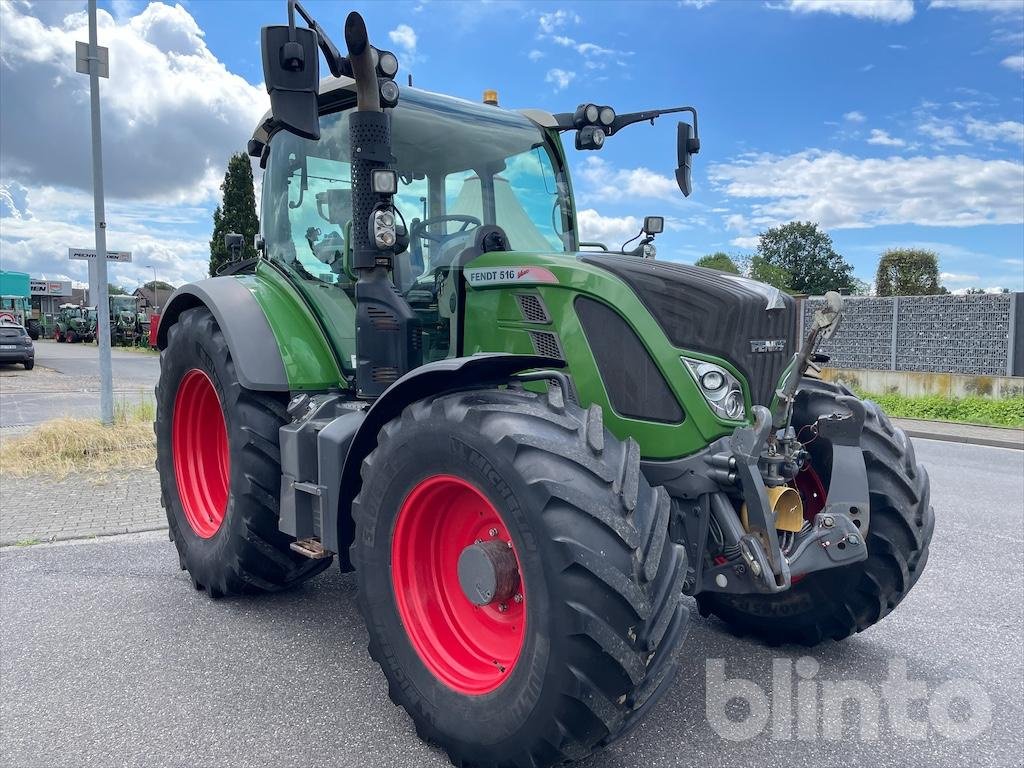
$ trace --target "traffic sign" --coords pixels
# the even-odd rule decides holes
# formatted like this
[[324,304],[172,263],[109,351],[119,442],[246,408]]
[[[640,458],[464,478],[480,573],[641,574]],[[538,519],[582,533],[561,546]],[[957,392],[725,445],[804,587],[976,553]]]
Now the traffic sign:
[[[76,248],[69,248],[69,259],[76,260],[96,260],[96,253],[95,249]],[[107,261],[128,262],[132,262],[132,253],[123,251],[111,251],[109,249],[106,253],[107,257]]]
[[[91,74],[89,64],[89,43],[78,41],[76,43],[76,72],[83,74]],[[109,51],[107,47],[103,46],[97,46],[97,73],[99,77],[109,78]]]

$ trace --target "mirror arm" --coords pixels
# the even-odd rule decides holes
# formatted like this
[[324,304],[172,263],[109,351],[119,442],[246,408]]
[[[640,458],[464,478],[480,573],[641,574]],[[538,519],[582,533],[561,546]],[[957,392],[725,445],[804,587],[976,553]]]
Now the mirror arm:
[[306,22],[308,27],[317,34],[319,46],[327,62],[329,69],[334,77],[352,76],[351,67],[348,61],[341,53],[318,23],[297,0],[289,0],[288,4],[289,24],[290,28],[294,30],[294,14],[295,10]]
[[694,138],[699,137],[696,108],[691,106],[684,106],[672,108],[622,114],[617,116],[607,131],[609,137],[626,126],[639,122],[653,121],[662,115],[685,112],[690,112],[693,116]]

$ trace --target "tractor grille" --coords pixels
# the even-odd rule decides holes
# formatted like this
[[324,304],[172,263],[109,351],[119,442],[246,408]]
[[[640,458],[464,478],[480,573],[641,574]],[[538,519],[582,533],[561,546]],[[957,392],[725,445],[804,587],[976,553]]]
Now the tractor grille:
[[564,355],[557,335],[551,332],[541,331],[529,331],[534,350],[537,355],[560,359],[564,359]]
[[611,404],[615,411],[624,417],[675,424],[683,421],[684,413],[664,377],[633,328],[612,308],[598,301],[581,296],[573,303],[594,357]]
[[545,324],[550,323],[551,318],[543,301],[539,296],[531,294],[516,294],[516,298],[523,318],[526,322]]

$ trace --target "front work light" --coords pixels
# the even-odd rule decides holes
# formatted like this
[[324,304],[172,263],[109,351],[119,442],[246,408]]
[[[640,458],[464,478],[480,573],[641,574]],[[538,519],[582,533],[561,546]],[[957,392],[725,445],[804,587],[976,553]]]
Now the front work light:
[[391,169],[373,169],[371,178],[373,191],[378,194],[387,195],[393,195],[397,193],[398,177],[396,171]]

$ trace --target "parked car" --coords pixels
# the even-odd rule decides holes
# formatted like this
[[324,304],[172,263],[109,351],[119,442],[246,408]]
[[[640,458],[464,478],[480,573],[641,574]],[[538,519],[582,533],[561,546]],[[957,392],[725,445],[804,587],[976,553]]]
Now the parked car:
[[0,325],[0,363],[22,363],[27,371],[34,367],[34,346],[28,332],[24,326],[17,324],[8,323]]

